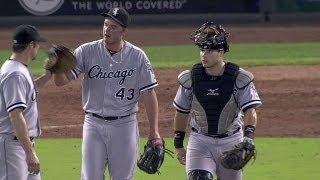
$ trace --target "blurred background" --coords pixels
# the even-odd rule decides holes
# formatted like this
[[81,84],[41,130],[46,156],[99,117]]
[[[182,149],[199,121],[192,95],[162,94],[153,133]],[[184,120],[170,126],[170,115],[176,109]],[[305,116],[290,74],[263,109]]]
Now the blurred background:
[[202,20],[213,19],[217,22],[222,24],[229,23],[273,23],[318,22],[320,15],[320,0],[130,0],[122,0],[118,1],[110,0],[11,0],[1,1],[0,12],[0,26],[16,26],[22,22],[37,25],[53,25],[62,24],[69,25],[82,24],[93,25],[101,23],[100,13],[109,9],[115,6],[120,6],[128,10],[129,13],[133,15],[132,24],[136,25],[163,24],[184,24],[197,23]]

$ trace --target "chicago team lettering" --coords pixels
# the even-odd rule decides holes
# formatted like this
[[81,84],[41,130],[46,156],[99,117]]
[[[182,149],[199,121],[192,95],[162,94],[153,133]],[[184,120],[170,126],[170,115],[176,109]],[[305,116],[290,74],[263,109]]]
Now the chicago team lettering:
[[89,78],[94,79],[110,79],[115,78],[120,79],[119,84],[120,85],[122,85],[127,77],[131,77],[136,69],[129,69],[113,71],[104,71],[103,68],[98,65],[93,65],[89,70],[88,74]]

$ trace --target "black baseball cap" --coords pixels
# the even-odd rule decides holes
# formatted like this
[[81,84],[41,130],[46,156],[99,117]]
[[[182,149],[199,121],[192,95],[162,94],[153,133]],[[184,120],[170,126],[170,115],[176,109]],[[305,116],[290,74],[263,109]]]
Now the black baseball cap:
[[40,42],[46,42],[46,39],[40,36],[40,35],[35,27],[30,25],[21,25],[16,28],[16,29],[13,36],[13,44],[27,44],[31,42],[31,41]]
[[100,14],[105,17],[109,17],[111,18],[121,25],[121,26],[126,27],[129,25],[129,21],[130,21],[129,17],[129,13],[123,8],[119,7],[115,7],[111,9],[107,12],[104,12]]

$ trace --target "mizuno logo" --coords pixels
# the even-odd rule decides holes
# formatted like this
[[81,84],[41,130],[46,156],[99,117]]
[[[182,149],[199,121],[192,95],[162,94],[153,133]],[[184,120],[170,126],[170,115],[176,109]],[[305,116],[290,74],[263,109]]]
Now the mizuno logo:
[[219,88],[215,88],[217,89],[208,89],[207,97],[208,96],[217,96],[220,94],[217,92]]

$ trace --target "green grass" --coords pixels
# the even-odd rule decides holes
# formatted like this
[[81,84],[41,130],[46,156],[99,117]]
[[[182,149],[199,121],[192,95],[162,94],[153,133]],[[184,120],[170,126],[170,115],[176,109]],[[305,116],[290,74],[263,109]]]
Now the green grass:
[[[231,51],[226,54],[226,58],[242,66],[259,66],[282,65],[305,65],[320,64],[320,43],[314,43],[275,43],[259,44],[255,43],[249,44],[231,44]],[[155,46],[143,47],[143,48],[149,57],[154,68],[190,68],[195,63],[199,62],[199,50],[193,45],[179,45],[174,46]],[[30,66],[34,74],[40,74],[42,71],[43,60],[45,59],[45,54],[43,50],[41,50],[37,58]],[[10,56],[10,52],[7,50],[0,50],[0,64]]]
[[[245,170],[245,179],[248,180],[304,180],[314,180],[320,178],[320,173],[318,169],[320,165],[320,139],[314,138],[257,138],[255,141],[258,151],[257,159],[252,166],[250,161]],[[43,179],[49,180],[64,179],[73,180],[80,179],[81,157],[81,139],[39,139],[37,145],[37,151],[41,162],[42,174]],[[140,180],[181,180],[186,179],[184,166],[178,164],[177,160],[167,156],[161,170],[161,175],[148,175],[137,169],[135,179]],[[168,148],[173,150],[172,139],[166,139],[166,143]],[[142,148],[145,142],[144,138],[140,143],[140,147]]]
[[[44,60],[45,60],[47,56],[45,52],[45,50],[40,50],[40,51],[37,56],[35,60],[34,59],[30,65],[31,70],[33,74],[38,75],[42,74],[43,72],[43,68]],[[0,64],[2,65],[4,61],[10,57],[11,53],[11,51],[7,50],[0,50]]]
[[[267,44],[232,44],[230,52],[226,53],[226,59],[228,59],[243,66],[258,66],[281,65],[299,65],[320,64],[320,43],[271,43]],[[146,47],[144,49],[149,56],[152,62],[153,66],[160,68],[169,67],[189,67],[193,64],[199,62],[199,50],[195,46],[191,45],[186,45],[184,46],[168,46]]]

